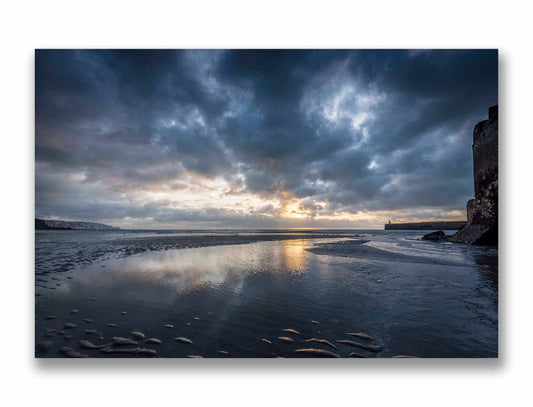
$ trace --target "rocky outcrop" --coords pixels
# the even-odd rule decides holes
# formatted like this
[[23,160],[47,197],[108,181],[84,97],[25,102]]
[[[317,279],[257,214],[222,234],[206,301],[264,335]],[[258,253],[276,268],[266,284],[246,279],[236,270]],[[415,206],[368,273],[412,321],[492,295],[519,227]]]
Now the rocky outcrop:
[[475,198],[467,202],[467,225],[452,237],[450,241],[458,243],[463,243],[485,245],[498,245],[498,105],[489,108],[489,119],[478,123],[474,128],[473,141],[474,180]]
[[35,230],[66,230],[66,229],[70,230],[70,228],[55,228],[48,225],[44,220],[35,218]]
[[441,230],[439,231],[430,233],[423,236],[422,239],[426,240],[435,241],[439,241],[445,239],[446,239],[446,234]]
[[119,228],[103,224],[90,222],[76,222],[57,220],[46,220],[35,218],[35,230],[110,230],[119,229]]

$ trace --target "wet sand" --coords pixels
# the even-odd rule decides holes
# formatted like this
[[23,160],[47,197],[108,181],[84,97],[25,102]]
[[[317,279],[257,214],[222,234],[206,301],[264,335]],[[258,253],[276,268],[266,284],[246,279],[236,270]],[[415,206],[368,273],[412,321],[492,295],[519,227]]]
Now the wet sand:
[[78,240],[65,233],[36,235],[36,314],[35,329],[36,357],[122,357],[257,358],[332,357],[373,358],[403,356],[434,357],[493,357],[497,355],[497,280],[492,279],[491,265],[480,264],[479,258],[494,258],[494,253],[477,248],[437,245],[429,246],[415,239],[405,241],[419,251],[444,250],[440,256],[426,258],[382,250],[367,245],[368,241],[396,243],[401,236],[367,236],[328,234],[266,234],[259,236],[156,236],[124,237],[108,234],[78,234]]
[[[87,233],[83,231],[62,231],[44,232],[36,232],[36,275],[41,276],[53,272],[66,272],[78,266],[86,266],[103,259],[124,257],[145,252],[218,246],[248,244],[265,241],[278,241],[302,239],[328,239],[349,238],[357,235],[349,234],[302,233],[243,234],[225,235],[221,234],[205,235],[179,235],[171,234],[134,237],[122,237],[120,233],[108,232],[101,232],[97,241],[92,239],[87,241]],[[50,248],[46,237],[58,239],[61,245],[61,250],[57,250],[57,241],[53,240]]]
[[365,245],[372,240],[362,239],[350,239],[338,242],[328,243],[320,243],[306,250],[315,254],[336,256],[354,258],[361,258],[371,260],[425,264],[435,264],[455,266],[465,266],[458,262],[448,261],[441,259],[435,259],[418,256],[409,255],[382,250],[378,248]]

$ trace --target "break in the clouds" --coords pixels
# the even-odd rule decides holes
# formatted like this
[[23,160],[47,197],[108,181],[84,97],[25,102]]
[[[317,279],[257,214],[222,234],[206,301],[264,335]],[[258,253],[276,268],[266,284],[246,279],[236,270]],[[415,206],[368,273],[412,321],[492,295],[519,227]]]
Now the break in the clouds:
[[488,107],[497,103],[498,56],[496,50],[181,50],[37,50],[35,63],[36,137],[36,217],[107,222],[122,227],[158,228],[313,227],[351,228],[380,227],[387,221],[465,218],[465,202],[473,196],[472,157],[472,130],[475,123],[486,118]]

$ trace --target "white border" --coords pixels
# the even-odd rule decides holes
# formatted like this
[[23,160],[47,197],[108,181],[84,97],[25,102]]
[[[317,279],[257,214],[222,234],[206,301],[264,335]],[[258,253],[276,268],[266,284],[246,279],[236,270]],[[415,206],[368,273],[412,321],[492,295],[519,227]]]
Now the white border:
[[[80,2],[50,0],[2,3],[1,47],[2,177],[2,234],[4,289],[0,296],[2,315],[3,401],[7,403],[47,406],[144,405],[247,405],[251,406],[294,405],[427,405],[436,406],[467,405],[501,406],[508,403],[527,404],[529,394],[532,328],[531,305],[532,269],[528,258],[531,172],[527,167],[533,151],[531,125],[532,66],[530,13],[525,2],[467,1],[370,1],[364,4],[348,1],[194,1],[102,1]],[[319,48],[500,48],[500,182],[501,188],[500,359],[473,361],[404,360],[375,362],[343,361],[337,364],[327,361],[254,361],[234,362],[168,360],[160,361],[60,361],[48,363],[33,360],[33,109],[33,49],[42,47],[105,48],[115,47],[138,48],[229,48],[308,47]]]

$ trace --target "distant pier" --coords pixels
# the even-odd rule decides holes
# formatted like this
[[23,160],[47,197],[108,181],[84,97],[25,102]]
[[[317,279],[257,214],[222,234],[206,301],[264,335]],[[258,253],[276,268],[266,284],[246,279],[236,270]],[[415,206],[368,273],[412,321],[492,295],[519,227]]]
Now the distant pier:
[[397,223],[395,224],[391,223],[385,224],[385,230],[458,230],[462,228],[466,225],[467,221],[432,221],[430,222],[404,223]]

